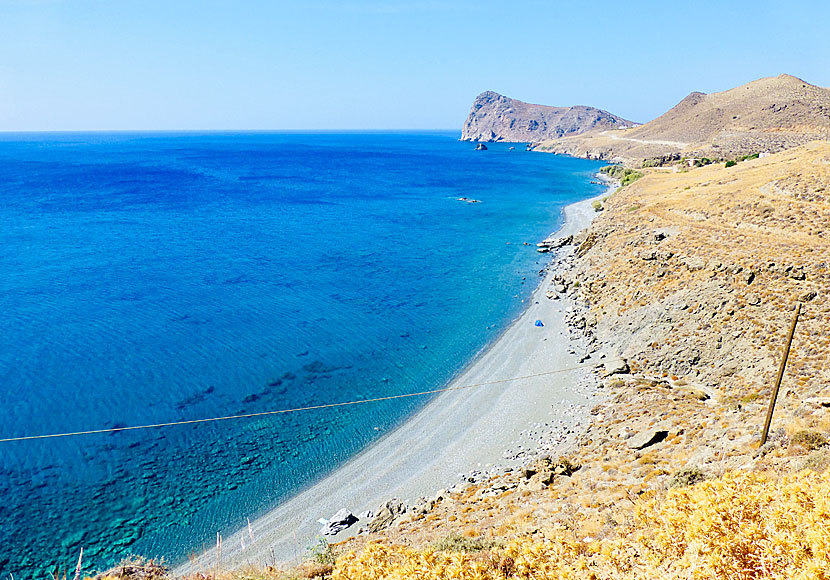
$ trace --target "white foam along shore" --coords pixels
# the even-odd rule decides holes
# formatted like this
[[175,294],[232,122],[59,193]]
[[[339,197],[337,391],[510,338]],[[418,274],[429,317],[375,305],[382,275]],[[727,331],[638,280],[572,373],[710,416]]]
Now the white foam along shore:
[[[214,547],[172,571],[177,575],[223,567],[232,568],[249,564],[289,566],[304,556],[307,548],[316,542],[321,526],[317,519],[328,518],[344,507],[358,515],[396,497],[411,505],[417,499],[459,482],[459,475],[506,464],[505,451],[524,441],[533,446],[523,433],[534,425],[562,421],[563,425],[576,426],[574,408],[587,412],[589,395],[574,386],[591,371],[582,369],[441,393],[419,412],[320,481],[251,523],[250,531],[244,522],[237,523],[242,529],[233,534],[223,535],[220,561]],[[533,294],[524,313],[449,386],[462,386],[527,376],[578,366],[578,356],[570,353],[572,346],[564,319],[565,301],[546,299],[545,292],[551,287],[553,272],[551,268]],[[556,235],[571,236],[588,226],[596,214],[591,205],[598,197],[564,207],[564,222]],[[369,522],[361,521],[330,540],[339,541]],[[545,326],[534,325],[540,319]]]

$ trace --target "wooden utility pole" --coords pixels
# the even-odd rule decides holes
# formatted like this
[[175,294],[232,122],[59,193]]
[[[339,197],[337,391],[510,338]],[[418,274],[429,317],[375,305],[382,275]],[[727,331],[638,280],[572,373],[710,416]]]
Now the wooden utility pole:
[[792,322],[786,344],[778,371],[774,387],[771,395],[770,402],[765,422],[762,433],[760,447],[766,443],[776,401],[788,358],[794,333],[801,309],[801,302],[796,304],[795,315]]

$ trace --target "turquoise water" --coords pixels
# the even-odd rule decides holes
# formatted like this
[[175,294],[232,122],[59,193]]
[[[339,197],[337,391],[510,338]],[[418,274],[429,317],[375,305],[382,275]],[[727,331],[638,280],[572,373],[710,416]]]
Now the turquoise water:
[[[533,246],[560,224],[562,206],[602,192],[590,179],[599,163],[494,146],[480,153],[453,133],[361,134],[189,134],[116,134],[4,135],[0,144],[0,438],[191,419],[311,405],[419,391],[443,385],[514,319],[536,284],[544,259]],[[41,576],[57,564],[72,567],[82,546],[89,569],[103,568],[130,553],[164,557],[174,563],[242,525],[337,466],[427,402],[414,398],[375,404],[234,421],[58,439],[0,444],[0,576]]]

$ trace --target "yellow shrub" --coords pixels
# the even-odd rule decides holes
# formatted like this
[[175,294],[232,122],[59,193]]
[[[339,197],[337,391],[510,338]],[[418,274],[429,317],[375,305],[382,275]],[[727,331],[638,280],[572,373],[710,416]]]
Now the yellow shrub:
[[333,575],[334,580],[397,580],[416,578],[425,580],[570,579],[713,579],[756,580],[765,579],[830,580],[830,476],[805,471],[775,480],[753,473],[735,472],[685,488],[671,490],[640,506],[638,519],[630,525],[614,527],[616,536],[597,541],[586,537],[584,541],[564,539],[541,541],[522,538],[492,550],[479,553],[440,552],[374,543],[368,545],[362,552],[343,555],[338,559]]

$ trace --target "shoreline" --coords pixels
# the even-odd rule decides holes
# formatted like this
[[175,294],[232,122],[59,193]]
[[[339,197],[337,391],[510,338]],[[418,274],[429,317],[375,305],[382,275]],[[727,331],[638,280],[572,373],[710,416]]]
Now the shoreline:
[[[587,425],[588,411],[596,394],[589,366],[555,374],[543,374],[579,366],[580,339],[570,336],[566,321],[570,304],[569,299],[551,300],[544,295],[553,284],[558,263],[573,251],[572,245],[556,252],[522,314],[488,347],[471,360],[467,367],[447,387],[454,387],[535,375],[539,376],[475,388],[441,393],[415,414],[331,473],[223,540],[220,560],[214,547],[173,569],[175,576],[222,567],[235,568],[250,564],[282,566],[297,564],[320,535],[318,518],[329,518],[343,507],[357,515],[374,511],[394,496],[411,509],[442,488],[468,485],[522,465],[543,454],[562,453],[574,442],[573,432]],[[564,223],[551,237],[574,235],[586,228],[597,214],[590,204],[611,194],[613,181],[602,194],[563,207]],[[329,540],[337,543],[354,535],[371,520],[363,519]],[[544,327],[535,327],[535,320],[543,320]]]

